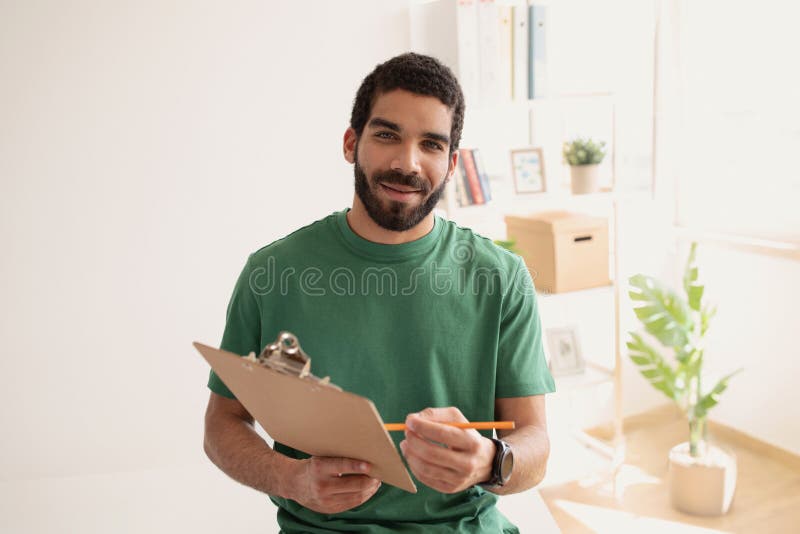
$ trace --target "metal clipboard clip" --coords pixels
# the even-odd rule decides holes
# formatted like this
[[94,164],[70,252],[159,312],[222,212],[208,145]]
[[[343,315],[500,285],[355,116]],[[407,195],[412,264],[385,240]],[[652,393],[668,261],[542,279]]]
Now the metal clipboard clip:
[[275,341],[264,348],[260,355],[256,357],[253,351],[245,359],[271,369],[280,373],[308,380],[324,386],[330,387],[342,391],[339,387],[330,382],[330,377],[317,377],[311,373],[311,359],[302,349],[296,336],[290,332],[282,331],[278,335]]

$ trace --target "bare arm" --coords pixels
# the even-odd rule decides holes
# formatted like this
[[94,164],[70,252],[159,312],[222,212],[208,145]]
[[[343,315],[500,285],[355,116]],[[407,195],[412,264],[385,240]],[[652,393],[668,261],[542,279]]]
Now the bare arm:
[[286,479],[291,467],[292,459],[274,451],[255,431],[252,417],[239,401],[211,393],[205,417],[204,450],[211,461],[234,480],[267,494],[288,498],[288,493],[282,482]]
[[304,460],[296,460],[274,451],[255,431],[252,417],[237,399],[229,399],[211,392],[205,418],[204,449],[210,460],[233,479],[257,490],[272,495],[294,500],[308,508],[323,513],[336,513],[358,506],[370,498],[380,486],[380,482],[368,476],[370,468],[368,464],[351,459],[314,457]]
[[511,445],[514,455],[514,465],[511,477],[506,485],[492,490],[496,494],[509,494],[521,492],[538,485],[544,479],[550,448],[546,424],[545,395],[495,399],[495,410],[499,420],[514,420],[517,427],[513,430],[498,431],[498,436]]

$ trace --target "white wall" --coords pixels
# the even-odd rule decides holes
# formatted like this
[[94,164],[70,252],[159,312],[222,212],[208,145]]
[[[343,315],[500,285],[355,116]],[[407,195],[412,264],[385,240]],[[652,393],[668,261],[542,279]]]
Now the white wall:
[[193,340],[219,344],[231,289],[248,253],[306,223],[351,204],[353,172],[341,156],[341,141],[357,86],[373,66],[408,47],[407,1],[354,0],[331,2],[94,1],[22,0],[0,2],[0,227],[3,256],[0,273],[2,357],[0,480],[150,469],[202,457],[202,424],[208,367],[190,345]]

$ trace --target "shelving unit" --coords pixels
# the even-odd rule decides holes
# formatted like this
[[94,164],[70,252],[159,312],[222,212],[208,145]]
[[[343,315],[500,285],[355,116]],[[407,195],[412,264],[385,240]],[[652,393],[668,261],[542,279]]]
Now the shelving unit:
[[[492,239],[506,239],[504,215],[520,215],[538,211],[565,210],[607,216],[609,220],[609,261],[611,286],[562,294],[539,294],[540,309],[560,300],[601,294],[608,297],[607,307],[613,307],[611,344],[600,351],[584,343],[583,350],[587,364],[587,370],[579,375],[556,377],[557,394],[561,395],[609,384],[613,389],[613,439],[608,444],[579,431],[575,436],[584,444],[608,457],[611,469],[616,469],[624,455],[624,439],[622,431],[622,400],[620,318],[620,286],[618,214],[620,199],[628,196],[616,188],[616,120],[615,97],[610,91],[594,91],[583,93],[553,94],[531,100],[515,99],[494,100],[490,102],[467,98],[467,111],[461,147],[478,147],[484,157],[489,175],[492,199],[488,204],[462,207],[456,205],[455,183],[451,183],[439,211],[441,215]],[[559,166],[561,143],[568,135],[567,111],[580,115],[583,104],[601,104],[601,112],[608,113],[608,130],[602,134],[609,147],[604,190],[595,194],[576,196],[571,194],[564,179],[566,168]],[[440,0],[426,4],[421,11],[411,10],[412,49],[438,57],[461,78],[465,64],[464,51],[457,48],[464,40],[457,0]],[[516,194],[510,171],[510,150],[524,146],[541,146],[544,150],[547,192],[534,194]],[[466,73],[473,83],[475,73]]]
[[610,321],[612,330],[612,347],[606,347],[598,351],[594,346],[584,344],[583,351],[587,364],[584,373],[555,377],[557,394],[571,397],[575,392],[608,384],[613,387],[613,414],[611,422],[612,438],[610,443],[596,438],[580,430],[573,431],[573,436],[585,446],[608,458],[608,471],[613,472],[621,466],[625,453],[625,447],[622,423],[622,342],[620,330],[620,306],[622,285],[617,282],[620,278],[619,252],[620,248],[618,228],[620,201],[647,196],[647,192],[625,193],[609,190],[587,195],[573,195],[564,190],[534,195],[516,195],[500,191],[493,190],[493,200],[489,204],[464,207],[454,207],[450,204],[450,209],[441,209],[440,214],[487,237],[500,240],[506,238],[504,214],[520,214],[557,209],[609,215],[609,245],[610,285],[565,293],[538,293],[540,307],[544,321],[548,305],[556,301],[605,298],[607,307],[613,308],[613,315]]

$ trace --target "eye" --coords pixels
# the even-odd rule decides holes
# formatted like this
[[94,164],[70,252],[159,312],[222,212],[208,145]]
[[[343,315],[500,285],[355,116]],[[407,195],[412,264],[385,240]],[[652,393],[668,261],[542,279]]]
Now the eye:
[[396,136],[393,132],[387,131],[378,131],[375,135],[376,138],[390,140],[396,138]]
[[430,140],[426,140],[423,144],[428,148],[432,150],[440,151],[443,150],[443,146],[439,143],[435,141]]

